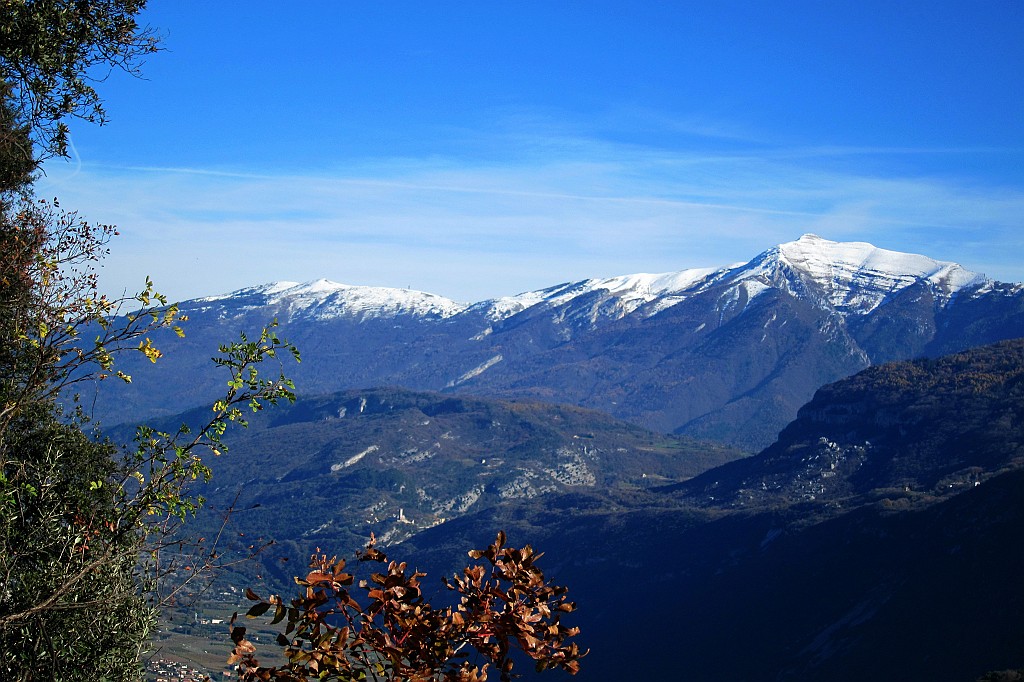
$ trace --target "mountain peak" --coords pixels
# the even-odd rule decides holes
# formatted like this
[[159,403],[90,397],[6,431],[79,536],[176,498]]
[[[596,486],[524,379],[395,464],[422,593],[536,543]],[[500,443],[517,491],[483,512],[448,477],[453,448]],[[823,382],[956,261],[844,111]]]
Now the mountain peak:
[[757,271],[775,270],[784,265],[797,272],[806,283],[813,283],[823,296],[823,302],[837,309],[855,313],[867,313],[881,305],[887,298],[914,284],[923,283],[929,286],[940,300],[946,301],[963,288],[988,282],[984,275],[970,271],[955,263],[936,260],[922,255],[887,250],[865,242],[835,242],[810,233],[795,241],[782,244],[770,250],[751,262]]
[[301,283],[283,281],[242,289],[223,296],[199,299],[202,303],[241,301],[255,297],[261,306],[279,306],[288,310],[292,316],[312,317],[318,319],[341,317],[384,318],[405,315],[446,318],[463,311],[468,306],[437,295],[410,289],[348,285],[322,278]]
[[789,264],[813,275],[820,280],[841,280],[843,275],[866,277],[885,277],[907,282],[918,279],[926,279],[936,284],[945,283],[954,290],[985,281],[984,276],[970,271],[956,263],[936,260],[923,255],[886,250],[865,242],[838,242],[829,240],[813,234],[805,234],[795,241],[782,244],[778,247],[779,254]]
[[406,314],[421,317],[449,318],[472,308],[494,323],[531,308],[541,310],[581,304],[587,309],[580,315],[594,325],[599,318],[617,319],[641,310],[643,315],[653,315],[719,283],[744,288],[747,301],[772,288],[780,286],[843,314],[863,315],[869,313],[909,286],[922,285],[930,290],[936,301],[943,305],[964,288],[987,284],[988,279],[955,263],[935,260],[926,256],[883,249],[865,242],[836,242],[808,232],[796,240],[771,248],[745,264],[654,274],[641,273],[578,281],[466,305],[435,294],[408,289],[346,285],[322,278],[301,283],[282,281],[244,289],[222,296],[199,300],[206,303],[231,301],[236,305],[279,305],[293,315],[321,318],[352,316],[363,318],[388,318]]

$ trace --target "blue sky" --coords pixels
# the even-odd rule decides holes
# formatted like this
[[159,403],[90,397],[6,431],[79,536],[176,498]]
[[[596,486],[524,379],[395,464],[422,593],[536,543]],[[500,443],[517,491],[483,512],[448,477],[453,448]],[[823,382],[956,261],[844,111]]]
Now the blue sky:
[[142,81],[115,72],[100,85],[111,121],[102,128],[73,123],[74,159],[50,163],[38,190],[122,230],[102,275],[109,290],[136,289],[148,274],[174,299],[214,294],[269,281],[327,278],[346,283],[416,288],[470,302],[581,278],[726,265],[808,232],[956,261],[1002,281],[1024,280],[1024,1],[970,2],[519,2],[214,2],[151,0],[144,18],[164,36],[165,51],[147,60]]

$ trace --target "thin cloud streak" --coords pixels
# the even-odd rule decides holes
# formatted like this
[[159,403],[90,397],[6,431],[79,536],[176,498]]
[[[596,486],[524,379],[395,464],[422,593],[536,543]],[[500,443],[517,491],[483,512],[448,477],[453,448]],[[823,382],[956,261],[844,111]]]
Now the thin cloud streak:
[[[578,139],[569,158],[522,160],[505,164],[473,164],[443,159],[401,159],[353,165],[348,172],[295,175],[201,168],[119,168],[84,165],[70,176],[62,167],[51,167],[40,194],[54,193],[90,218],[118,224],[124,234],[105,270],[103,282],[113,290],[130,289],[149,273],[176,298],[207,295],[272,280],[326,277],[354,284],[411,286],[466,301],[516,293],[572,279],[723,265],[747,259],[776,244],[812,231],[833,239],[865,241],[963,263],[999,279],[1020,280],[1019,216],[1024,214],[1024,191],[933,178],[876,176],[808,167],[798,162],[812,149],[777,150],[759,155],[673,153],[600,143],[585,154]],[[820,155],[901,154],[902,150],[820,149]],[[948,153],[934,150],[906,150],[910,153]],[[965,248],[965,234],[977,237]]]

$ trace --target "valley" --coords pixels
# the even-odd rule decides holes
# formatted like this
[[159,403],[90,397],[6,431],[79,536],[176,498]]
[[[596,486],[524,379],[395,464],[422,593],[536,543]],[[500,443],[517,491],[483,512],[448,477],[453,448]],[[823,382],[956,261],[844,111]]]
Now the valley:
[[[1024,341],[984,342],[1024,335],[1021,286],[994,283],[950,264],[806,237],[732,269],[566,286],[483,305],[462,306],[420,294],[356,291],[330,284],[282,285],[187,304],[193,329],[162,371],[192,372],[195,347],[213,335],[271,314],[304,346],[298,403],[253,415],[249,429],[233,433],[229,454],[213,459],[214,481],[202,491],[208,505],[191,526],[194,534],[218,538],[217,553],[238,557],[273,540],[260,554],[215,578],[212,595],[245,586],[287,594],[311,551],[353,552],[373,534],[390,553],[427,572],[442,600],[440,577],[458,571],[467,550],[489,544],[497,528],[541,550],[552,578],[569,586],[581,609],[575,616],[590,649],[579,678],[675,677],[682,668],[694,679],[844,680],[921,678],[970,681],[989,670],[1019,667],[1024,659],[1017,580],[1024,558],[1015,539],[1024,528],[1020,478],[1024,473]],[[155,405],[200,400],[202,386],[128,402],[142,416]],[[195,613],[245,609],[244,601],[195,595]],[[202,408],[172,416],[149,415],[161,429],[203,419]],[[753,447],[786,415],[789,422],[756,455]],[[714,398],[717,407],[696,421],[694,403]],[[722,428],[741,435],[723,442],[683,434],[716,435]],[[650,431],[642,425],[680,423],[683,427]],[[336,388],[357,380],[375,388]],[[629,641],[643,641],[642,653],[630,653]]]

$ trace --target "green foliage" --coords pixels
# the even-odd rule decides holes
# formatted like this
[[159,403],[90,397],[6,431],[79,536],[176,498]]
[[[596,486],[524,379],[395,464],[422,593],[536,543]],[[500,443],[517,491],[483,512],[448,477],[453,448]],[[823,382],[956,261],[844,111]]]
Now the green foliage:
[[[227,389],[203,427],[166,433],[140,426],[133,451],[124,452],[84,434],[81,423],[64,421],[49,392],[45,398],[12,403],[0,434],[0,671],[4,680],[78,680],[83,664],[110,680],[137,679],[139,654],[153,626],[157,607],[169,602],[190,578],[169,580],[181,567],[165,558],[179,524],[204,503],[189,487],[194,481],[209,479],[210,471],[200,456],[205,452],[222,453],[226,448],[221,438],[230,422],[244,423],[243,410],[294,399],[292,383],[281,374],[273,380],[261,376],[256,366],[284,350],[298,358],[296,349],[275,336],[272,326],[264,331],[256,345],[246,340],[221,347],[224,354],[218,363],[228,370]],[[207,568],[216,567],[216,556],[208,556]]]
[[[221,439],[229,422],[243,422],[241,410],[293,399],[293,385],[282,375],[268,379],[258,373],[257,365],[283,351],[298,354],[269,327],[255,344],[246,339],[223,347],[218,364],[228,371],[226,392],[204,424],[193,432],[183,428],[174,434],[140,428],[134,451],[123,453],[87,434],[81,411],[63,414],[55,401],[81,381],[113,378],[130,383],[131,377],[117,369],[115,359],[125,353],[140,353],[154,363],[162,354],[149,337],[167,327],[180,334],[185,317],[149,281],[139,294],[112,300],[99,293],[95,269],[116,231],[110,226],[92,224],[48,201],[35,201],[7,192],[0,207],[0,249],[6,256],[0,264],[0,678],[20,680],[80,679],[83,665],[105,680],[135,679],[138,675],[138,655],[154,623],[155,609],[168,595],[160,590],[173,567],[161,560],[169,533],[203,502],[186,489],[192,481],[208,478],[209,471],[199,458],[203,450],[224,451]],[[139,555],[151,558],[139,570]]]
[[28,185],[37,166],[32,150],[31,134],[30,126],[20,121],[18,113],[10,99],[11,88],[7,83],[0,81],[0,190],[18,190]]
[[89,223],[53,202],[32,199],[31,178],[40,158],[67,154],[67,117],[102,123],[106,116],[93,85],[117,67],[134,74],[143,56],[158,49],[153,34],[135,21],[146,0],[0,0],[0,509],[0,680],[131,680],[140,677],[139,654],[153,626],[157,609],[175,594],[162,588],[178,567],[163,560],[171,535],[203,502],[188,486],[210,476],[200,454],[224,452],[222,437],[229,422],[244,424],[243,410],[294,399],[294,385],[282,374],[267,379],[257,367],[281,353],[299,356],[294,347],[278,338],[270,324],[254,343],[247,338],[222,347],[215,364],[228,370],[226,392],[200,428],[166,432],[140,427],[133,450],[124,452],[86,430],[88,421],[79,407],[65,413],[57,400],[71,395],[77,382],[114,378],[127,383],[132,380],[114,362],[123,353],[139,353],[152,363],[163,355],[150,336],[166,328],[181,336],[184,317],[149,281],[138,294],[111,299],[99,292],[96,269],[116,231],[112,226]]
[[[387,564],[386,572],[373,572],[368,580],[359,580],[360,602],[354,594],[355,576],[346,571],[346,561],[319,555],[313,556],[307,577],[295,580],[305,592],[287,606],[278,595],[263,599],[249,589],[246,596],[258,603],[245,614],[253,619],[273,610],[273,624],[285,622],[285,631],[276,638],[289,663],[282,667],[263,667],[256,658],[256,646],[245,638],[246,628],[232,624],[233,653],[227,662],[240,665],[242,681],[275,680],[298,682],[309,680],[433,680],[483,682],[492,665],[503,681],[512,679],[514,648],[534,660],[537,672],[558,667],[574,675],[584,654],[571,639],[578,634],[578,628],[566,628],[560,621],[563,614],[575,611],[575,604],[566,599],[566,588],[548,583],[535,562],[541,557],[528,546],[518,549],[505,546],[505,533],[499,532],[496,541],[485,549],[469,551],[470,558],[487,562],[464,568],[463,574],[443,583],[459,598],[456,607],[435,608],[425,600],[420,579],[426,575],[388,558],[371,544],[357,555],[359,561]],[[485,662],[478,666],[469,661],[468,646]]]
[[115,67],[136,74],[144,57],[158,50],[158,41],[152,30],[138,24],[136,17],[146,5],[146,0],[0,0],[0,80],[6,84],[9,104],[16,126],[27,129],[43,155],[67,156],[68,129],[64,119],[74,117],[101,124],[107,119],[102,102],[92,84],[104,80]]
[[108,679],[132,679],[138,676],[138,650],[155,625],[155,611],[140,595],[135,568],[139,541],[135,528],[119,516],[114,487],[93,483],[107,480],[114,472],[114,447],[88,438],[78,427],[59,422],[59,415],[42,404],[20,412],[2,435],[7,454],[0,479],[0,626],[0,677],[6,680],[79,680],[85,663]]

